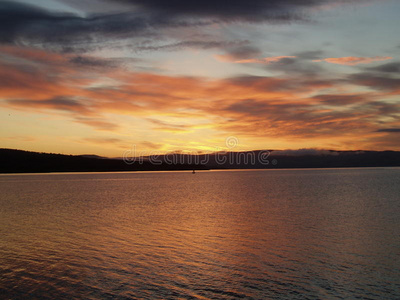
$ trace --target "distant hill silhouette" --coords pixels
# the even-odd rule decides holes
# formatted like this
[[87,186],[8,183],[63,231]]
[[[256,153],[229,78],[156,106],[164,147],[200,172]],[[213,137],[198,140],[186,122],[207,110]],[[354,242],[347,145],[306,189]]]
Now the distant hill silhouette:
[[[256,159],[255,164],[246,163],[243,158],[247,152],[240,152],[226,155],[234,156],[232,160],[234,168],[250,168],[254,169],[261,168],[332,168],[359,167],[383,167],[400,166],[400,152],[396,151],[335,151],[331,150],[319,151],[311,151],[309,152],[300,150],[287,153],[286,151],[275,151],[271,150],[269,155],[266,159],[268,163],[260,161],[258,158],[267,151],[252,151]],[[210,168],[221,168],[229,167],[229,162],[220,165],[213,162],[206,164]]]
[[69,155],[42,153],[10,149],[0,149],[0,173],[29,173],[52,172],[101,172],[124,171],[145,171],[184,170],[227,169],[304,168],[332,168],[355,167],[385,167],[400,166],[400,151],[349,151],[315,150],[266,151],[262,150],[245,152],[223,152],[198,155],[176,154],[161,155],[156,157],[145,157],[140,163],[138,159],[130,164],[125,163],[122,159],[111,159],[93,155]]
[[[208,154],[197,155],[175,154],[175,160],[184,163],[196,162],[210,169],[260,169],[271,168],[275,169],[284,168],[332,168],[355,167],[387,167],[400,166],[400,151],[345,151],[323,150],[304,149],[300,150],[279,151],[275,150],[262,150],[238,152],[223,152]],[[157,160],[164,160],[163,156],[159,156]]]
[[0,149],[0,173],[32,173],[55,172],[101,172],[124,171],[145,171],[168,170],[181,170],[206,169],[206,167],[201,165],[173,164],[173,165],[164,163],[156,165],[146,161],[141,163],[137,162],[130,164],[125,163],[123,160],[109,159],[105,158],[56,154],[42,153],[18,150],[10,149]]

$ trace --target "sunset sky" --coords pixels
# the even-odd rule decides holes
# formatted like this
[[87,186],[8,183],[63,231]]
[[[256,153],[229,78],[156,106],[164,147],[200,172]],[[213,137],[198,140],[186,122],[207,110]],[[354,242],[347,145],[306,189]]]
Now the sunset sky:
[[236,150],[317,148],[343,150],[400,150],[400,0],[249,0],[245,1],[233,0],[192,1],[176,0],[34,0],[0,1],[0,147],[35,151],[71,154],[96,154],[118,158],[133,147],[139,152],[198,151],[216,151],[226,149],[226,139],[233,136],[239,140]]

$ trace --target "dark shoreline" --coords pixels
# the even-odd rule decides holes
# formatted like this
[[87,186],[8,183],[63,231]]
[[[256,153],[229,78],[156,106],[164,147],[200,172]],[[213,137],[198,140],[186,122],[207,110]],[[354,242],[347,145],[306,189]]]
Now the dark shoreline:
[[[400,167],[400,151],[327,151],[322,154],[284,155],[276,155],[273,150],[266,151],[231,152],[196,155],[174,154],[177,162],[172,163],[168,155],[159,155],[156,163],[148,159],[133,162],[129,164],[121,159],[116,159],[57,154],[42,153],[10,149],[0,149],[0,174],[53,173],[78,173],[101,172],[127,172],[150,171],[180,171],[203,170],[268,169],[303,169],[360,168],[383,167]],[[263,161],[255,159],[266,153],[269,155]]]
[[[5,175],[53,175],[76,174],[101,174],[112,173],[114,174],[119,173],[123,174],[128,173],[150,173],[157,172],[155,173],[172,172],[192,172],[192,169],[181,169],[177,170],[142,170],[120,171],[66,171],[44,172],[10,172],[6,173],[0,172],[0,176]],[[366,166],[364,167],[318,167],[300,168],[302,167],[294,168],[256,168],[245,168],[207,169],[196,170],[196,172],[207,171],[250,171],[271,170],[279,171],[292,170],[327,170],[366,169],[375,169],[383,168],[381,169],[390,168],[400,168],[400,166],[384,166],[372,167]]]

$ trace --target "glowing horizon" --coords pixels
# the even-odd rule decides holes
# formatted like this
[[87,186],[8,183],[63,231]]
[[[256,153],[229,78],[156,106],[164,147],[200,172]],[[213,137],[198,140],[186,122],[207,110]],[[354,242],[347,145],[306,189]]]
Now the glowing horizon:
[[21,0],[0,2],[0,134],[1,148],[70,154],[94,154],[116,158],[134,146],[141,152],[197,151],[210,152],[226,148],[226,139],[233,136],[240,141],[234,150],[291,149],[376,150],[400,150],[400,45],[397,37],[399,1],[355,1],[350,4],[343,1],[286,1],[284,5],[276,0],[267,1],[253,0],[236,6],[225,0],[196,2],[178,0],[168,7],[167,2],[153,0],[97,1],[49,0],[34,1]]

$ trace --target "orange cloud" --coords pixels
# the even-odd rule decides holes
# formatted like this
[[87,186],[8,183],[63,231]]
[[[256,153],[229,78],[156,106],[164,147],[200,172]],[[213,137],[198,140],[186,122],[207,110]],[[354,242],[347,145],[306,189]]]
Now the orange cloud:
[[383,61],[391,59],[394,59],[391,57],[381,57],[378,56],[374,57],[347,57],[331,58],[327,58],[319,60],[312,60],[315,62],[320,62],[324,61],[329,63],[336,64],[352,66],[360,64],[367,64],[378,61]]

